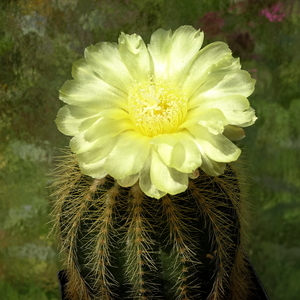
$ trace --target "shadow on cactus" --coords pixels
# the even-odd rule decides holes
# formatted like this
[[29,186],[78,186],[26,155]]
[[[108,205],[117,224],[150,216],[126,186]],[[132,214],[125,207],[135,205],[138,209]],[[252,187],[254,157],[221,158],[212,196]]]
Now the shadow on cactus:
[[200,50],[203,40],[203,33],[189,26],[183,26],[174,31],[158,30],[152,34],[150,44],[146,45],[140,36],[120,34],[119,44],[101,43],[87,48],[83,59],[73,64],[72,74],[74,79],[66,82],[60,90],[60,99],[68,104],[60,109],[56,122],[60,131],[71,136],[70,149],[57,170],[57,179],[54,185],[56,198],[53,213],[61,242],[61,249],[65,256],[65,283],[63,287],[63,299],[210,299],[251,299],[253,292],[251,285],[253,274],[245,253],[244,230],[245,203],[241,186],[241,180],[232,162],[237,160],[241,151],[233,142],[244,137],[243,127],[252,125],[256,118],[247,98],[254,90],[254,81],[246,71],[241,70],[239,59],[233,58],[227,44],[219,42],[213,43]]

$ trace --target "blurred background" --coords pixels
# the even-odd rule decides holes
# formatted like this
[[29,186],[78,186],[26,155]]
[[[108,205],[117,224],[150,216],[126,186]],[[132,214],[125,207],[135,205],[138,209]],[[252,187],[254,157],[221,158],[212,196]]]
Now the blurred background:
[[281,1],[269,0],[43,0],[1,0],[0,7],[0,294],[2,300],[59,300],[59,295],[56,274],[61,267],[55,237],[48,237],[50,229],[51,193],[52,171],[57,157],[68,143],[68,138],[59,133],[54,123],[57,111],[63,105],[58,99],[58,90],[66,80],[71,79],[72,62],[82,57],[85,48],[100,41],[116,41],[121,31],[140,34],[147,42],[153,31],[160,27],[175,29],[181,25],[190,24],[205,31],[205,44],[218,40],[228,42],[235,57],[240,57],[243,69],[248,70],[257,81],[255,93],[250,97],[251,104],[257,112],[258,120],[255,125],[246,130],[247,137],[239,145],[244,149],[242,159],[245,163],[249,179],[249,199],[252,210],[249,250],[250,257],[271,300],[299,300],[300,291],[300,125],[300,1],[294,0]]

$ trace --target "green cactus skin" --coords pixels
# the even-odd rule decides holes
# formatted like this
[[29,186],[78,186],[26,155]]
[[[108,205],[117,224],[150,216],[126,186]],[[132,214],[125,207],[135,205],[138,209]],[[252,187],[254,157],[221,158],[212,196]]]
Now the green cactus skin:
[[244,215],[246,211],[239,175],[230,164],[223,175],[217,177],[209,176],[199,169],[199,176],[195,179],[191,179],[187,190],[183,193],[174,196],[167,195],[158,200],[147,196],[142,192],[137,184],[128,188],[121,187],[113,178],[94,179],[81,173],[74,155],[69,153],[58,167],[55,188],[55,202],[53,212],[55,227],[58,231],[68,279],[66,290],[69,300],[154,299],[187,300],[193,299],[214,300],[249,300],[249,277],[245,253],[245,224]]

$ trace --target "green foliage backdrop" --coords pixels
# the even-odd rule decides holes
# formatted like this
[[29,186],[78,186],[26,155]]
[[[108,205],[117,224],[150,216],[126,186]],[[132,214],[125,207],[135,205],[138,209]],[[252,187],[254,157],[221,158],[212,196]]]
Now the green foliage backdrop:
[[179,25],[189,24],[205,30],[206,43],[221,39],[229,44],[235,56],[239,56],[243,65],[257,80],[256,90],[250,98],[251,104],[257,111],[258,122],[246,131],[247,136],[240,146],[245,150],[243,155],[250,182],[249,198],[252,208],[252,216],[249,249],[251,259],[269,295],[271,300],[298,300],[300,292],[300,163],[299,157],[300,145],[300,128],[299,124],[300,106],[300,2],[296,0],[277,1],[273,0],[228,0],[224,1],[210,0],[101,0],[1,0],[0,7],[0,207],[0,293],[3,300],[28,299],[54,300],[59,299],[56,273],[60,268],[55,238],[47,237],[50,229],[49,214],[51,207],[50,187],[52,180],[51,171],[54,167],[54,157],[60,154],[58,149],[68,144],[68,139],[58,132],[53,121],[61,104],[58,98],[58,91],[65,80],[70,79],[72,62],[82,57],[84,48],[100,41],[116,41],[121,31],[140,34],[147,40],[152,32],[159,27],[176,29]]

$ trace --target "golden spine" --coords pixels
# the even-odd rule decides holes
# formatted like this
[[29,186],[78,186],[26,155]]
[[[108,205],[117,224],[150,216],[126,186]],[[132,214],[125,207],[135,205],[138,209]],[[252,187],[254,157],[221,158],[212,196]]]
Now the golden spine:
[[104,300],[127,299],[149,300],[153,299],[190,300],[248,300],[249,282],[247,263],[245,256],[245,243],[244,198],[239,177],[232,166],[228,166],[224,174],[218,177],[209,176],[199,169],[199,177],[191,180],[187,192],[173,196],[167,195],[158,200],[148,197],[140,190],[138,183],[129,188],[123,188],[112,178],[95,179],[81,174],[74,155],[69,153],[58,168],[54,186],[56,198],[53,213],[56,228],[59,232],[61,243],[61,250],[65,255],[65,267],[67,271],[68,282],[66,288],[68,300]]

